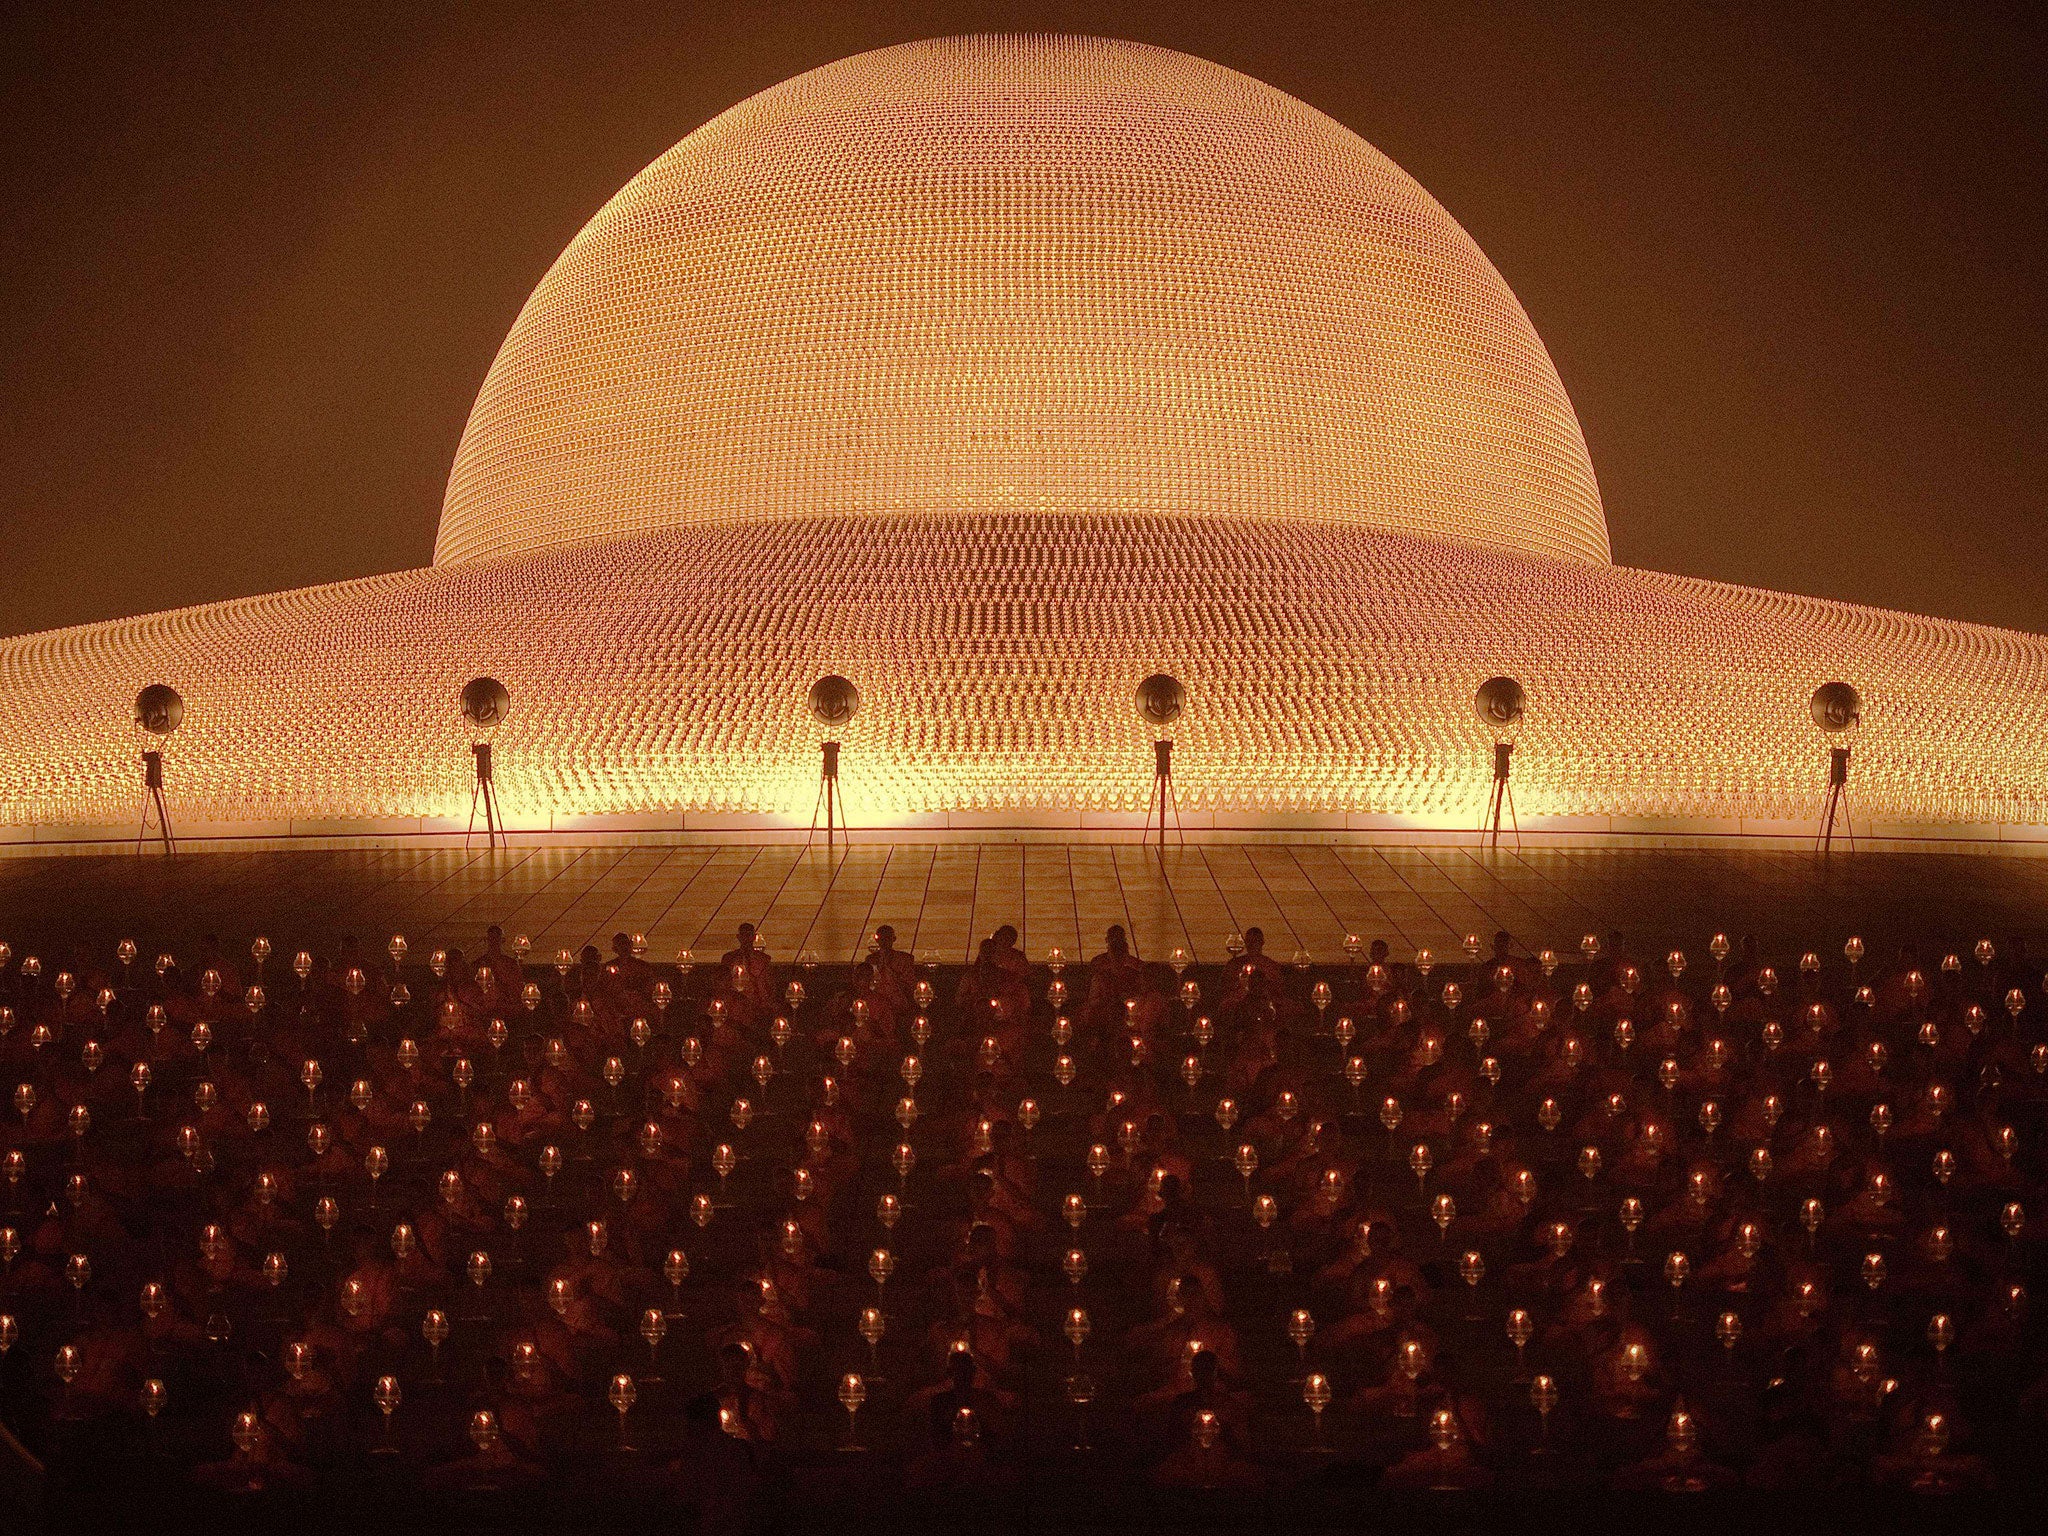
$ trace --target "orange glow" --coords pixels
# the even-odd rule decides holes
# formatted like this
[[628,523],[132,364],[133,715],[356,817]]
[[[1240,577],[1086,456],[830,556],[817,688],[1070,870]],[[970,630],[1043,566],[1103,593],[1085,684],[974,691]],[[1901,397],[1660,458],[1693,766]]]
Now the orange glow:
[[1144,810],[1153,762],[1131,689],[1159,670],[1187,685],[1173,768],[1182,811],[1226,829],[1344,816],[1407,826],[1472,827],[1487,799],[1493,753],[1471,712],[1477,682],[1507,672],[1528,687],[1513,784],[1522,821],[1810,827],[1825,789],[1826,751],[1806,701],[1829,678],[1852,680],[1865,700],[1850,804],[1855,817],[1944,828],[2048,825],[2048,640],[1611,566],[1597,489],[1565,394],[1512,294],[1452,219],[1384,156],[1306,106],[1221,67],[1133,44],[1045,38],[953,40],[879,51],[791,80],[709,123],[635,179],[575,240],[524,310],[484,387],[452,474],[434,568],[0,642],[0,829],[134,828],[140,797],[130,702],[145,682],[174,683],[188,712],[164,752],[179,828],[411,829],[468,815],[471,765],[456,694],[480,672],[509,685],[512,713],[495,739],[499,802],[515,829],[611,815],[709,827],[803,825],[815,800],[819,736],[804,695],[823,672],[851,677],[864,703],[842,736],[845,809],[861,827],[1034,820],[1067,827]]
[[499,795],[514,821],[567,814],[736,812],[807,821],[816,785],[818,730],[803,707],[810,681],[833,669],[860,680],[865,704],[845,736],[843,787],[850,815],[866,826],[943,811],[1048,815],[1143,810],[1150,786],[1148,736],[1129,702],[1133,680],[1163,665],[1188,684],[1175,770],[1184,808],[1245,824],[1288,814],[1364,811],[1469,827],[1485,802],[1491,755],[1469,703],[1475,680],[1505,668],[1526,682],[1532,704],[1516,759],[1516,795],[1524,815],[1812,819],[1824,788],[1825,748],[1804,707],[1816,680],[1855,676],[1867,701],[1853,791],[1858,815],[1935,823],[2048,822],[2048,748],[2033,721],[2048,674],[2048,643],[2025,636],[1603,566],[1535,560],[1359,529],[1164,518],[812,519],[692,531],[398,575],[0,643],[0,729],[15,747],[0,758],[0,822],[132,824],[140,802],[127,704],[141,678],[177,678],[188,715],[165,749],[173,798],[186,822],[467,815],[470,766],[455,696],[478,669],[504,678],[515,702],[497,741]]

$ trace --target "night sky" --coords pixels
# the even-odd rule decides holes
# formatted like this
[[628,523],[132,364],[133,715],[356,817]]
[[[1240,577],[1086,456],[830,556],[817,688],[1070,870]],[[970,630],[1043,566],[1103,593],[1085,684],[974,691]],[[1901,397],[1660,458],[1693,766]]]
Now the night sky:
[[1161,0],[1152,4],[426,4],[12,6],[0,24],[0,241],[0,634],[428,564],[446,471],[477,387],[524,298],[579,226],[640,167],[723,107],[801,70],[894,41],[982,29],[1096,32],[1180,48],[1260,77],[1329,113],[1387,152],[1449,207],[1501,269],[1550,349],[1585,427],[1619,562],[2048,632],[2044,295],[2048,295],[2044,154],[2048,37],[2037,6],[1478,7]]

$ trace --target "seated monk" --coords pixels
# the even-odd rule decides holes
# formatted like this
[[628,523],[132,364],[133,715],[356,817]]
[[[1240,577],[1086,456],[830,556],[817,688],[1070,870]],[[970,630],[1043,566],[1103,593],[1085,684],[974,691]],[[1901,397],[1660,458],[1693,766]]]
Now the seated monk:
[[976,959],[963,973],[955,994],[955,1002],[963,1017],[973,1021],[976,1029],[983,1029],[988,1021],[1008,1019],[1029,1015],[1029,995],[1022,976],[1003,961],[995,938],[982,940],[977,950]]
[[1382,1475],[1381,1486],[1387,1490],[1448,1492],[1485,1488],[1493,1482],[1493,1474],[1474,1458],[1463,1421],[1454,1400],[1448,1400],[1430,1413],[1430,1446],[1411,1453],[1393,1465]]
[[753,1353],[745,1341],[731,1340],[720,1345],[717,1350],[719,1419],[725,1434],[757,1446],[772,1446],[781,1437],[783,1422],[794,1411],[794,1398],[785,1390],[777,1386],[767,1374],[756,1370]]
[[1256,980],[1263,983],[1266,994],[1275,998],[1281,994],[1286,974],[1281,965],[1265,953],[1265,936],[1261,928],[1253,925],[1244,932],[1244,951],[1230,965],[1230,980],[1220,1005],[1227,1008],[1242,1001]]
[[1007,974],[1021,984],[1028,982],[1031,968],[1030,963],[1019,947],[1019,932],[1013,925],[1005,924],[998,927],[990,937],[992,961]]
[[915,958],[895,948],[897,936],[893,926],[885,923],[876,929],[873,947],[867,959],[875,971],[879,982],[893,993],[899,1009],[907,1011],[913,998],[917,978]]
[[1124,929],[1116,924],[1107,930],[1104,951],[1089,962],[1087,990],[1081,1013],[1081,1027],[1090,1039],[1110,1045],[1117,1059],[1125,1058],[1128,1036],[1148,1040],[1158,1032],[1166,1016],[1165,999],[1148,976],[1142,962],[1131,952]]
[[1211,1448],[1219,1440],[1227,1451],[1241,1458],[1250,1452],[1250,1395],[1223,1384],[1219,1359],[1213,1350],[1202,1348],[1192,1356],[1189,1366],[1189,1386],[1165,1404],[1162,1440],[1172,1453],[1198,1443],[1203,1433],[1209,1431]]
[[431,1489],[467,1492],[493,1492],[539,1482],[542,1468],[520,1456],[514,1442],[508,1441],[494,1411],[481,1410],[471,1415],[468,1432],[475,1451],[443,1462],[421,1474],[422,1485]]
[[1181,1276],[1171,1292],[1167,1316],[1132,1329],[1125,1339],[1125,1348],[1142,1405],[1162,1405],[1193,1386],[1192,1361],[1201,1352],[1212,1352],[1224,1377],[1234,1380],[1241,1376],[1237,1332],[1212,1305],[1200,1275],[1192,1273]]
[[624,1011],[637,1014],[651,1007],[653,988],[657,978],[654,968],[634,952],[631,936],[623,932],[614,933],[611,943],[612,956],[605,966],[606,973],[611,978],[617,1005]]
[[983,1492],[1014,1487],[1018,1475],[1011,1465],[992,1458],[982,1440],[982,1417],[971,1407],[954,1408],[944,1441],[939,1441],[939,1410],[932,1410],[933,1448],[913,1458],[904,1470],[905,1485],[911,1489],[956,1492]]
[[956,1416],[963,1408],[976,1414],[983,1434],[1001,1438],[1008,1402],[1004,1395],[985,1383],[982,1365],[971,1349],[953,1348],[947,1354],[943,1380],[912,1395],[906,1405],[906,1415],[914,1420],[923,1419],[931,1426],[934,1444],[942,1444],[952,1430]]
[[746,1439],[721,1431],[719,1397],[713,1392],[693,1396],[685,1405],[682,1453],[667,1469],[667,1487],[674,1498],[698,1508],[698,1528],[709,1533],[746,1529],[746,1513],[758,1490],[759,1480]]
[[743,922],[737,930],[735,947],[723,953],[714,995],[725,999],[739,1026],[744,1029],[763,1024],[781,1004],[774,966],[765,949],[758,945],[755,925]]
[[1257,1488],[1263,1479],[1255,1463],[1233,1452],[1225,1443],[1220,1416],[1213,1410],[1197,1409],[1191,1413],[1187,1437],[1154,1466],[1150,1479],[1157,1487],[1242,1490]]
[[1020,1379],[1018,1361],[1029,1357],[1038,1335],[1005,1300],[1000,1290],[985,1283],[985,1278],[954,1272],[944,1283],[949,1308],[927,1328],[924,1341],[926,1354],[936,1361],[948,1363],[968,1353],[978,1366],[977,1382],[982,1386],[999,1393],[1006,1384]]

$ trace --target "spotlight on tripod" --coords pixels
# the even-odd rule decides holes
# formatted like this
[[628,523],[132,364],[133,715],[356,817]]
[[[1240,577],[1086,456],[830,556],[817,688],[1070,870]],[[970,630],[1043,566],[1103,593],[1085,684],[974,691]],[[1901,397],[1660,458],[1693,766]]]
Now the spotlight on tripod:
[[1172,777],[1173,740],[1162,733],[1181,715],[1185,702],[1185,691],[1181,683],[1170,675],[1160,673],[1146,676],[1134,690],[1134,704],[1139,717],[1155,731],[1153,784],[1146,817],[1148,836],[1156,809],[1159,846],[1163,851],[1166,841],[1168,811],[1171,807],[1176,832],[1180,832],[1180,821]]
[[[154,819],[165,855],[175,854],[175,841],[165,799],[162,750],[160,746],[145,746],[141,756],[143,771],[144,797],[137,849],[139,854]],[[184,718],[184,705],[181,694],[166,684],[152,684],[142,689],[136,698],[134,710],[135,723],[150,736],[161,742],[178,728]]]
[[502,829],[495,794],[492,735],[508,716],[511,701],[508,689],[497,680],[488,676],[474,678],[461,689],[459,709],[472,737],[470,748],[475,766],[471,813],[464,843],[472,836],[479,802],[486,818],[488,846],[497,849]]
[[[836,674],[828,674],[815,681],[808,693],[808,706],[815,721],[829,731],[845,726],[855,717],[861,704],[859,690],[849,679]],[[821,764],[819,788],[806,849],[815,836],[820,810],[824,815],[829,859],[833,847],[836,826],[843,832],[845,822],[843,801],[839,788],[840,742],[834,738],[820,742]]]
[[1492,792],[1482,831],[1490,831],[1490,845],[1498,847],[1502,812],[1504,803],[1519,846],[1519,825],[1515,810],[1510,779],[1514,739],[1526,713],[1526,694],[1521,684],[1513,677],[1495,676],[1480,683],[1474,698],[1474,710],[1480,722],[1492,735],[1494,752]]
[[[1815,690],[1810,701],[1811,720],[1827,736],[1853,737],[1861,723],[1861,698],[1857,690],[1846,682],[1826,682]],[[1853,851],[1853,827],[1846,802],[1851,754],[1851,743],[1847,740],[1829,746],[1828,792],[1821,826],[1815,847],[1825,855],[1830,852],[1838,815]]]

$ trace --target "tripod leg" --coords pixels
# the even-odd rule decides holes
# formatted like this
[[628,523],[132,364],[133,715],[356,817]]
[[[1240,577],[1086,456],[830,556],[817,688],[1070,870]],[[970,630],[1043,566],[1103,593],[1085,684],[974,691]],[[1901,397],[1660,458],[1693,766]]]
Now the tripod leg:
[[[487,827],[488,846],[494,851],[499,847],[499,829],[496,815],[494,782],[486,781],[483,786],[483,798]],[[474,817],[474,809],[472,815],[472,825]]]
[[472,805],[465,836],[465,848],[467,848],[473,833],[479,798],[483,788],[483,782],[479,776],[473,782]]
[[1509,815],[1515,838],[1517,851],[1521,848],[1518,817],[1513,799],[1511,783],[1503,785]]
[[161,789],[153,786],[151,792],[154,802],[163,850],[167,856],[174,853],[174,840],[168,815],[166,803]]

